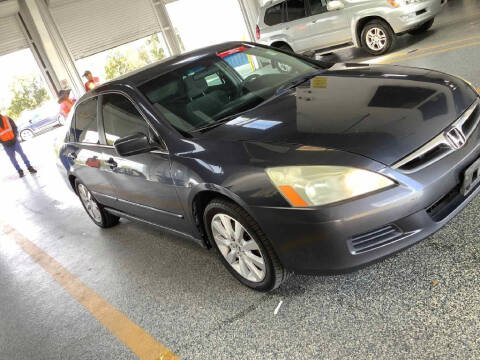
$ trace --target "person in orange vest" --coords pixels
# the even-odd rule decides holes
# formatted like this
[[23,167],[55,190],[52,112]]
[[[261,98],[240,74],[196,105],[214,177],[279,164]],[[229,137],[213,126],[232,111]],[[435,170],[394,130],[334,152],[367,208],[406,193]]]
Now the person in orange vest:
[[94,77],[90,71],[88,70],[84,72],[83,76],[88,80],[84,85],[85,85],[85,89],[87,92],[97,87],[99,83],[99,79],[98,77]]
[[68,90],[60,90],[59,95],[58,103],[60,104],[60,114],[66,119],[68,116],[73,106],[76,101],[76,99],[71,99],[70,96],[70,89],[66,89]]
[[20,178],[24,176],[24,172],[19,165],[16,159],[16,154],[19,154],[28,170],[32,174],[37,172],[31,165],[20,144],[17,138],[18,137],[17,126],[13,120],[6,116],[0,115],[0,142],[3,146],[11,162],[17,171]]

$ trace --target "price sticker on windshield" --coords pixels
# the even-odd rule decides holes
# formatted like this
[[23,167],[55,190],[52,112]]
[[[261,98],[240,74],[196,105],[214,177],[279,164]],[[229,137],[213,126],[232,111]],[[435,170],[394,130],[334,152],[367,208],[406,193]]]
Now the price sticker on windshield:
[[311,88],[327,88],[327,78],[325,77],[317,76],[311,79]]

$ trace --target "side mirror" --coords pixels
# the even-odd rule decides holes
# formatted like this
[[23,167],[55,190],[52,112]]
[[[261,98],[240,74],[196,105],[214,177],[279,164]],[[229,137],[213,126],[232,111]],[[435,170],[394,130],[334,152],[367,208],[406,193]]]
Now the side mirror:
[[344,8],[344,5],[342,1],[338,0],[332,0],[327,3],[327,10],[329,11],[333,11],[340,10]]
[[114,142],[114,146],[116,150],[119,155],[125,157],[134,155],[148,152],[153,150],[157,148],[156,146],[151,144],[148,139],[147,135],[140,133],[136,133],[129,136],[122,138],[118,139]]

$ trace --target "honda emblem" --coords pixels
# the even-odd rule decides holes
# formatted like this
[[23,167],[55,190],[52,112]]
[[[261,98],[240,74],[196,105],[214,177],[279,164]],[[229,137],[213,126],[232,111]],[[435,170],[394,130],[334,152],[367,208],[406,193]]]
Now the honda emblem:
[[461,148],[465,145],[466,141],[466,137],[465,136],[461,130],[457,128],[452,128],[445,133],[445,136],[448,141],[453,149],[457,150]]

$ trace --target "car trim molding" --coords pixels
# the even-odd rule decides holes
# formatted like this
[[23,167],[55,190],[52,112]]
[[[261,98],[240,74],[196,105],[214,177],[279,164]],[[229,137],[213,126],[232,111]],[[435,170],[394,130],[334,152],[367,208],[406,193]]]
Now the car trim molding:
[[117,201],[130,205],[136,206],[144,209],[149,210],[168,215],[178,218],[183,219],[184,217],[183,215],[174,213],[167,211],[159,209],[144,205],[136,203],[126,200],[118,198],[117,197]]

